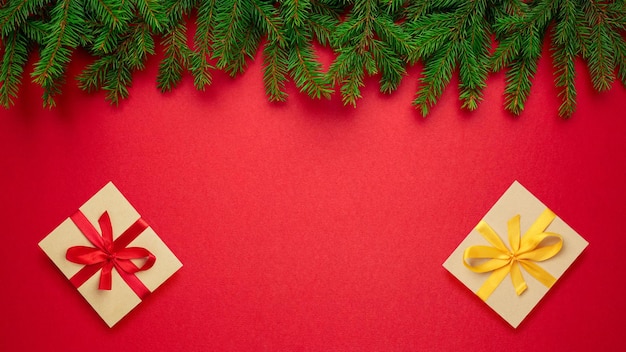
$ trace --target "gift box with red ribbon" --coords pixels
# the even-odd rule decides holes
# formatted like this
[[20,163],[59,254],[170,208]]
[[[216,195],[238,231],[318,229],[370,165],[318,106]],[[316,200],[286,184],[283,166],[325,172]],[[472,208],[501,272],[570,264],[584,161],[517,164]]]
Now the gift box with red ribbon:
[[511,325],[516,328],[525,318],[588,245],[587,241],[583,238],[524,187],[519,182],[515,181],[447,259],[443,266]]
[[84,297],[107,324],[112,327],[183,265],[128,201],[112,183],[108,183],[72,215],[64,221],[38,244],[41,248]]

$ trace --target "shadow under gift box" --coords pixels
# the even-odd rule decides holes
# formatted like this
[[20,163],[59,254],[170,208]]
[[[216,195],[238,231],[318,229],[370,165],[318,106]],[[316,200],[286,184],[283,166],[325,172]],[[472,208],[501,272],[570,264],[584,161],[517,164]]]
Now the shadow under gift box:
[[[520,230],[522,235],[537,221],[547,208],[544,204],[518,182],[514,182],[487,213],[482,220],[488,224],[509,248],[507,222],[520,214]],[[511,325],[515,328],[520,324],[550,289],[535,278],[522,268],[522,275],[527,285],[527,290],[518,295],[511,281],[510,272],[504,279],[484,301],[489,306]],[[588,242],[556,215],[544,231],[560,235],[563,240],[562,248],[551,258],[536,263],[558,281],[563,274],[587,246]],[[493,246],[480,233],[475,227],[442,265],[474,293],[478,292],[488,279],[492,272],[476,273],[467,268],[464,263],[464,251],[471,246]]]
[[[121,276],[117,269],[113,268],[111,272],[111,290],[100,289],[101,269],[77,287],[78,290],[109,327],[113,326],[141,302],[141,298],[127,283]],[[79,210],[101,235],[102,231],[98,221],[105,212],[109,214],[112,230],[113,241],[117,240],[119,236],[140,219],[140,215],[114,185],[110,181],[83,205]],[[156,259],[153,266],[147,270],[139,271],[129,275],[134,275],[148,291],[152,292],[183,266],[178,259],[153,230],[150,225],[138,234],[126,247],[134,247],[143,248],[150,252]],[[67,260],[66,255],[69,248],[78,246],[95,247],[71,218],[67,218],[55,229],[39,243],[40,247],[69,280],[86,266]],[[138,267],[142,267],[144,259],[133,260]]]

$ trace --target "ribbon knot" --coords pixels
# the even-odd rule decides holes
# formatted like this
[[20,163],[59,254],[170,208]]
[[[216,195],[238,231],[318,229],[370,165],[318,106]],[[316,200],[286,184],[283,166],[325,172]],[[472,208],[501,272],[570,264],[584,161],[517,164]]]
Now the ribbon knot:
[[[143,219],[139,219],[114,241],[111,222],[108,212],[104,212],[98,220],[101,231],[101,235],[82,212],[78,211],[70,218],[85,236],[95,247],[78,246],[70,247],[66,253],[66,259],[72,262],[86,265],[69,280],[78,288],[98,271],[101,270],[99,285],[99,290],[111,290],[112,284],[112,271],[114,267],[122,278],[141,299],[145,298],[150,292],[145,286],[134,274],[140,271],[148,270],[154,265],[156,258],[151,252],[144,248],[136,247],[125,247],[131,242],[149,226]],[[145,259],[144,263],[139,267],[131,260]]]
[[[547,208],[532,225],[525,234],[521,237],[520,224],[520,215],[515,216],[509,220],[507,224],[510,249],[504,244],[498,235],[485,221],[481,220],[475,229],[494,247],[480,245],[470,246],[465,250],[463,258],[464,265],[473,272],[482,273],[493,272],[476,293],[484,302],[489,297],[509,273],[517,295],[521,295],[528,287],[523,277],[520,266],[527,272],[545,286],[549,288],[556,282],[555,278],[534,262],[546,260],[553,257],[561,250],[563,243],[562,237],[558,234],[544,231],[557,216]],[[477,264],[469,264],[467,259],[489,259]],[[547,239],[558,239],[553,244],[542,245]]]

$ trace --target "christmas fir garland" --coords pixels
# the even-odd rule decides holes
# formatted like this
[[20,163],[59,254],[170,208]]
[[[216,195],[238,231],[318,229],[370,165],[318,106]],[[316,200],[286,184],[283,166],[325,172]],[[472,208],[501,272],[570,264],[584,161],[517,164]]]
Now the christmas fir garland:
[[[570,0],[267,0],[0,0],[0,104],[8,109],[17,97],[29,56],[39,53],[29,77],[43,88],[43,105],[51,107],[61,92],[72,53],[81,47],[95,58],[77,78],[80,88],[87,91],[104,90],[108,101],[114,104],[127,97],[133,71],[144,69],[148,55],[155,55],[155,41],[162,42],[163,56],[156,81],[162,91],[170,91],[179,83],[185,71],[191,74],[196,88],[203,91],[210,84],[213,70],[222,70],[233,77],[241,74],[259,49],[263,51],[263,81],[269,101],[286,101],[285,83],[291,79],[300,91],[314,98],[328,98],[338,88],[345,104],[357,105],[366,76],[378,75],[381,93],[393,92],[405,76],[407,67],[422,61],[423,68],[413,105],[426,117],[457,70],[459,81],[459,98],[464,109],[473,110],[478,107],[489,72],[506,71],[505,108],[517,116],[524,109],[545,41],[549,41],[556,85],[562,102],[558,115],[570,117],[576,107],[575,62],[580,57],[586,64],[596,91],[608,91],[616,79],[626,86],[626,1]],[[331,48],[337,54],[325,73],[315,54],[314,42]],[[196,28],[189,32],[188,24]]]

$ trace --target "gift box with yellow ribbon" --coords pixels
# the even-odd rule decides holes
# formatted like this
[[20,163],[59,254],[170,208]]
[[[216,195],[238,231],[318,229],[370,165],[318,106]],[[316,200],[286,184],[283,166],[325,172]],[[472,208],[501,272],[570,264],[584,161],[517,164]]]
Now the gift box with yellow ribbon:
[[444,263],[444,267],[508,322],[516,328],[567,269],[589,244],[569,226],[519,183],[515,181]]
[[72,215],[64,221],[38,244],[41,248],[84,297],[93,308],[110,327],[114,325],[135,307],[148,295],[164,282],[180,268],[182,264],[128,201],[112,183],[108,183]]

